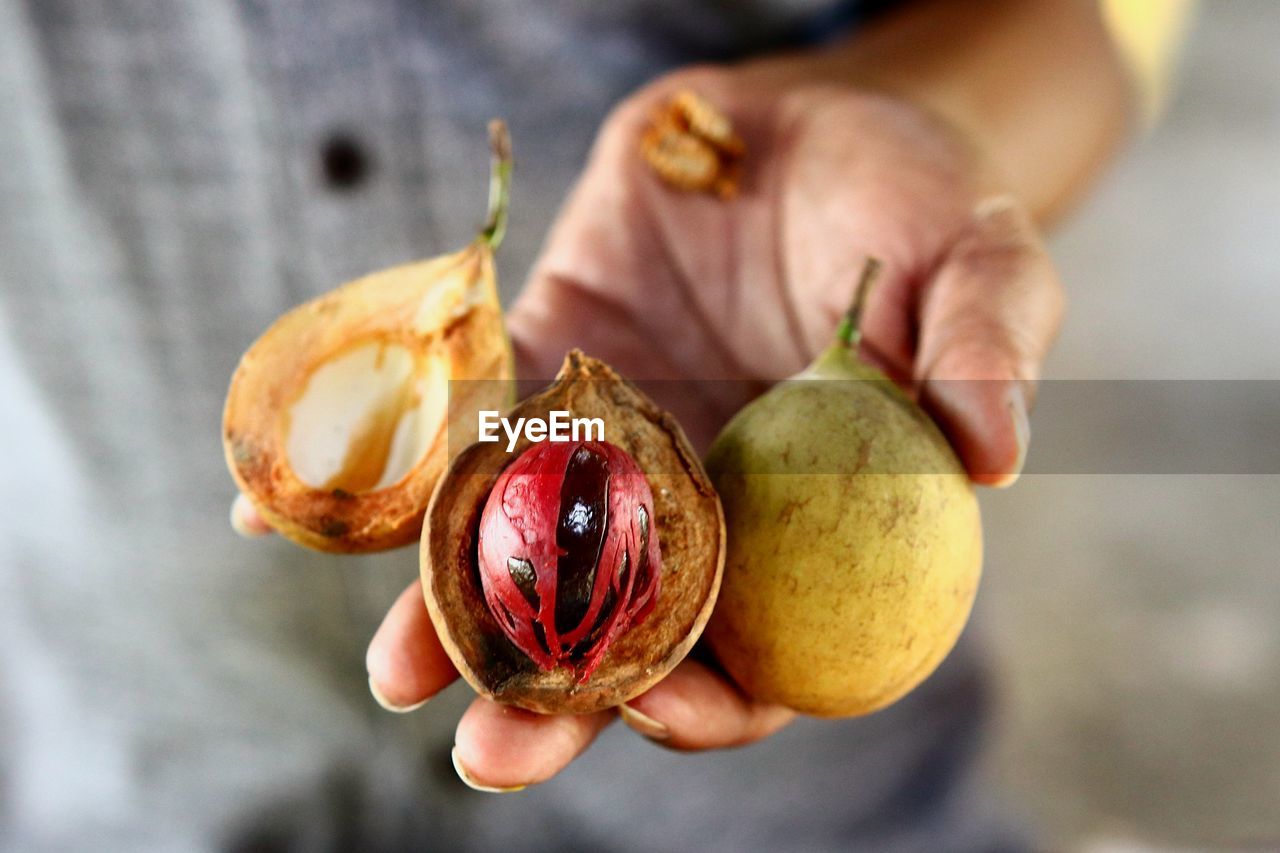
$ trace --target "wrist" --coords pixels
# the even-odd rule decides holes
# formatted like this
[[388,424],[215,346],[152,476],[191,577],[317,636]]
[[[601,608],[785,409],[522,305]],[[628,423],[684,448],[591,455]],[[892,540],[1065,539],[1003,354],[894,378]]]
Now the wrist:
[[820,83],[891,95],[944,120],[989,155],[1004,173],[1011,191],[1031,209],[1039,223],[1051,222],[1080,198],[1127,132],[1136,126],[1137,103],[1129,71],[1096,3],[1061,0],[990,0],[976,16],[971,4],[946,0],[921,0],[876,21],[855,36],[821,50],[781,56],[747,66],[755,74],[792,87]]

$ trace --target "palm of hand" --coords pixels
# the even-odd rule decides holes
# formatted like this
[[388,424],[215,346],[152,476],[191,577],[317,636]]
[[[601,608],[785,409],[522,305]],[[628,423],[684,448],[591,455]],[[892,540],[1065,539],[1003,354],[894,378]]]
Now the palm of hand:
[[886,262],[886,272],[871,298],[863,325],[874,356],[893,376],[910,377],[916,348],[918,307],[927,276],[967,224],[989,181],[976,153],[946,126],[899,102],[832,87],[767,93],[756,87],[727,87],[711,76],[704,89],[732,115],[749,148],[743,186],[733,201],[672,190],[651,173],[638,152],[638,139],[653,106],[674,88],[672,82],[640,95],[611,118],[527,288],[510,317],[524,375],[550,376],[568,347],[578,346],[635,379],[683,380],[649,386],[660,403],[675,412],[700,447],[741,406],[770,383],[798,371],[825,346],[850,299],[861,266],[869,254]]

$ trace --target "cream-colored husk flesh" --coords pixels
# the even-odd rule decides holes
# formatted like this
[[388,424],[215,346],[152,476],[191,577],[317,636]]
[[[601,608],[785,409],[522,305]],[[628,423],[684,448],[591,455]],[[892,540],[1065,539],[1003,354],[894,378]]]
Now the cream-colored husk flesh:
[[354,494],[389,487],[403,478],[422,457],[445,426],[449,372],[448,360],[437,352],[416,356],[404,346],[374,339],[355,346],[320,365],[309,378],[300,395],[285,413],[286,454],[291,468],[302,482],[315,489],[341,489]]

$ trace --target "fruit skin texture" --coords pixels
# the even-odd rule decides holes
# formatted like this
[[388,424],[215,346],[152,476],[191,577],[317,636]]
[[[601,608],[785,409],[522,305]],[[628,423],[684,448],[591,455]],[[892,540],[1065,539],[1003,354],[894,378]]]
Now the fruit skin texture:
[[963,467],[932,420],[879,371],[858,362],[850,349],[837,343],[806,372],[772,389],[739,412],[713,444],[706,464],[725,505],[729,550],[720,598],[706,635],[721,664],[749,695],[818,717],[860,716],[887,706],[923,681],[952,649],[970,613],[981,570],[982,544],[978,502]]
[[486,605],[477,563],[479,518],[502,471],[532,444],[524,436],[510,455],[501,443],[475,443],[458,454],[435,488],[423,525],[420,558],[425,603],[439,640],[460,674],[480,696],[540,713],[589,713],[620,705],[656,684],[682,661],[702,634],[715,604],[725,561],[725,526],[720,501],[698,456],[675,419],[601,361],[572,350],[551,387],[520,402],[507,417],[546,417],[551,410],[567,410],[575,417],[599,417],[605,422],[605,439],[627,452],[648,480],[653,500],[652,530],[661,542],[660,594],[645,620],[616,637],[589,678],[582,682],[571,668],[542,669],[510,640]]

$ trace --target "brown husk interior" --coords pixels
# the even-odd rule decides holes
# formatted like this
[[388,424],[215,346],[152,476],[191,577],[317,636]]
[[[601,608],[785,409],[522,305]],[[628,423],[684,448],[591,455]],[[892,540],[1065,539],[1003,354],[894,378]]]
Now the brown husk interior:
[[605,421],[605,439],[629,452],[649,478],[662,560],[661,591],[655,608],[643,623],[630,629],[613,643],[596,672],[583,684],[576,684],[572,669],[542,670],[508,640],[487,609],[480,584],[476,556],[479,516],[499,472],[530,445],[524,438],[509,455],[504,441],[471,445],[457,457],[434,491],[423,529],[421,563],[425,600],[440,639],[460,673],[477,692],[492,699],[542,713],[586,713],[616,706],[645,691],[675,667],[691,649],[709,618],[719,587],[725,556],[725,528],[719,499],[692,446],[674,419],[604,363],[573,350],[568,354],[554,385],[518,404],[508,417],[546,417],[551,410],[568,410],[573,417],[599,417]]

